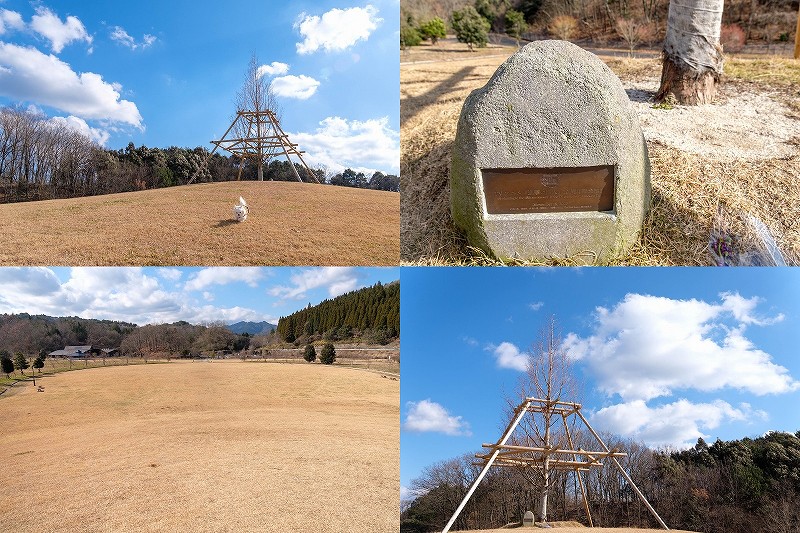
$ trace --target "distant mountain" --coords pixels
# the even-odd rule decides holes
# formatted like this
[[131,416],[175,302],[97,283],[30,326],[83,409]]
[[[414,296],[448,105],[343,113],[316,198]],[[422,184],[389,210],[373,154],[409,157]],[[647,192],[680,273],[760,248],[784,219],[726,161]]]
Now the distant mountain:
[[227,326],[228,329],[234,333],[239,334],[247,333],[251,335],[266,334],[277,328],[277,325],[269,323],[265,321],[257,322],[241,321]]

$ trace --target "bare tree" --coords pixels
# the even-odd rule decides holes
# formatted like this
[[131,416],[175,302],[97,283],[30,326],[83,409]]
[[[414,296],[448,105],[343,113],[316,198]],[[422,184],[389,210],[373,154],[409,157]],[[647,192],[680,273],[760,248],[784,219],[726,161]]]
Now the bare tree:
[[[257,56],[253,54],[250,60],[243,84],[236,96],[235,101],[237,113],[245,111],[258,113],[263,111],[270,110],[280,119],[280,113],[275,96],[271,88],[271,84],[260,68]],[[260,121],[255,122],[257,131],[250,131],[250,123],[239,119],[234,130],[236,138],[250,138],[255,137],[260,139],[262,135]],[[259,140],[255,148],[260,155],[257,159],[258,177],[259,181],[263,181],[263,174],[264,154],[270,152]]]
[[[526,374],[520,384],[522,394],[526,397],[535,397],[546,401],[548,405],[557,401],[577,401],[580,387],[572,372],[570,359],[563,345],[561,334],[555,317],[551,316],[544,328],[540,331],[537,343],[533,347],[529,360]],[[555,427],[566,422],[546,409],[541,418],[527,417],[520,427],[528,444],[549,447],[556,441],[558,447],[567,444],[565,435],[561,429]],[[540,522],[547,522],[548,497],[555,480],[549,464],[549,455],[544,458],[541,470],[537,470],[541,491],[539,510]],[[519,403],[517,398],[513,403]]]
[[723,58],[720,35],[724,0],[671,0],[669,6],[668,23],[662,58],[662,73],[660,89],[655,97],[656,101],[664,101],[671,93],[678,103],[692,105],[711,103],[716,95],[716,89],[723,71]]

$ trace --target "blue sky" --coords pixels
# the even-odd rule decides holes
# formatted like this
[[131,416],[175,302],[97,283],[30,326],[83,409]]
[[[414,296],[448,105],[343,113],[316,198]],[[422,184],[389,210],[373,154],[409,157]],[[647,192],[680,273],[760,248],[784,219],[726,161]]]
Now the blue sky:
[[30,268],[0,267],[0,313],[26,313],[128,321],[141,325],[149,323],[169,323],[182,320],[197,324],[211,322],[268,321],[276,325],[278,319],[306,306],[364,287],[399,280],[399,268],[322,267],[318,268],[265,267],[165,268],[82,267],[78,268]]
[[657,446],[683,447],[704,436],[708,441],[756,436],[769,430],[800,431],[800,356],[800,269],[635,268],[533,269],[517,268],[407,268],[402,271],[401,317],[403,332],[401,399],[401,484],[404,488],[430,464],[480,450],[482,442],[495,442],[505,424],[503,416],[506,397],[514,397],[529,350],[550,315],[556,315],[577,378],[585,384],[581,400],[593,426]]
[[307,152],[309,165],[326,165],[330,171],[345,167],[399,172],[399,0],[315,1],[230,0],[222,3],[203,0],[99,2],[0,0],[0,105],[20,105],[56,117],[113,149],[122,148],[130,142],[151,146],[212,147],[208,141],[221,137],[235,114],[234,97],[241,86],[251,55],[256,53],[278,96],[284,131]]

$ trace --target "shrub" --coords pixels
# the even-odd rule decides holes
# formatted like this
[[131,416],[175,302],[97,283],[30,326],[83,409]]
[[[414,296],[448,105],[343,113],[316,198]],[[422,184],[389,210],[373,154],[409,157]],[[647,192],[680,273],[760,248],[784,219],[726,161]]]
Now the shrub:
[[316,359],[316,352],[314,346],[308,343],[305,347],[303,357],[307,362],[314,362]]
[[737,24],[730,24],[728,25],[723,25],[721,29],[720,42],[723,46],[724,52],[737,53],[742,51],[746,42],[746,36],[744,30]]
[[485,47],[488,41],[488,33],[491,27],[490,23],[476,11],[475,7],[467,6],[460,11],[454,11],[451,16],[451,25],[457,37],[458,41],[467,44],[471,52],[474,46],[481,47]]
[[421,24],[419,27],[419,32],[423,39],[430,39],[432,44],[436,44],[439,38],[446,38],[446,27],[444,21],[438,17],[434,17],[434,18]]
[[323,347],[320,356],[320,362],[327,365],[330,365],[334,363],[336,359],[336,355],[334,345],[330,343],[326,343]]
[[410,46],[418,46],[422,41],[422,37],[416,29],[409,25],[403,24],[400,30],[400,46],[402,50]]
[[568,40],[574,36],[578,27],[578,22],[574,17],[567,15],[558,15],[552,19],[550,24],[548,27],[548,31],[554,36],[562,40]]

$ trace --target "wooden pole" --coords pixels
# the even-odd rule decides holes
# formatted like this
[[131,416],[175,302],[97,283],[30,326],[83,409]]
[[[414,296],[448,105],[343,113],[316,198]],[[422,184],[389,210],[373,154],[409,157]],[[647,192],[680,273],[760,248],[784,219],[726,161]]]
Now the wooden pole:
[[[649,503],[645,497],[640,491],[627,472],[622,467],[615,457],[612,456],[611,458],[617,468],[634,490],[640,499],[656,519],[663,529],[668,530],[669,529],[652,506]],[[604,450],[610,451],[603,441],[580,412],[577,412],[577,414]]]
[[[498,447],[493,453],[459,505],[450,519],[442,531],[442,533],[448,533],[448,532],[483,478],[497,457],[500,451]],[[522,408],[518,408],[517,416],[510,424],[498,444],[503,445],[510,437],[514,430],[522,419],[525,414],[531,401],[526,401]]]
[[795,40],[794,55],[794,59],[800,59],[800,8],[798,14],[798,18],[797,22]]
[[[574,473],[578,479],[583,499],[584,507],[589,523],[590,527],[594,528],[586,492],[583,481],[583,477],[577,468]],[[568,426],[566,415],[561,414],[565,429],[569,447],[574,450],[574,446]],[[572,459],[577,460],[576,454]]]

